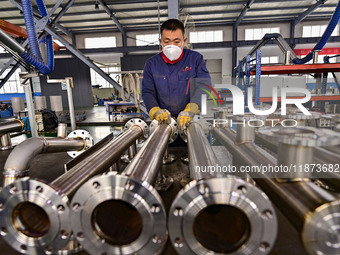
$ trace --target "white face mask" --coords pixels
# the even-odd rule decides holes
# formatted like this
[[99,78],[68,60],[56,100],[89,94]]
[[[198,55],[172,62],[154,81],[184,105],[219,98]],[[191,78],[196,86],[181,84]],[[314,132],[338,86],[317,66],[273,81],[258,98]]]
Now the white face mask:
[[175,45],[168,45],[163,47],[163,52],[166,57],[171,61],[177,60],[181,55],[182,53],[182,48],[179,47]]

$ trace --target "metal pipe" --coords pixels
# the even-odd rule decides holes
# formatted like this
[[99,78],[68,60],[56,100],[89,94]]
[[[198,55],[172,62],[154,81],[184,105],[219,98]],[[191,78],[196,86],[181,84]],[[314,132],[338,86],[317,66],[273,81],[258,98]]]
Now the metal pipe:
[[26,101],[28,113],[30,126],[31,132],[32,137],[38,137],[38,133],[36,120],[34,107],[33,103],[31,85],[29,84],[27,85],[23,84],[23,86],[25,94]]
[[175,249],[178,254],[235,254],[256,254],[259,250],[261,254],[269,253],[275,242],[277,231],[277,222],[275,210],[266,195],[253,185],[233,176],[228,175],[223,171],[217,171],[221,167],[199,123],[191,122],[187,129],[188,139],[189,165],[191,177],[195,179],[178,193],[170,209],[168,221],[170,238]]
[[[322,171],[322,169],[313,171],[312,176],[314,178],[320,179],[321,182],[332,188],[330,189],[335,189],[336,191],[340,191],[340,175],[335,171],[328,171],[328,167],[331,165],[336,166],[340,161],[340,156],[337,154],[329,151],[325,149],[330,147],[313,147],[313,157],[311,162],[314,164],[320,164],[321,168],[323,164],[326,164],[327,171]],[[256,143],[267,148],[272,152],[276,154],[278,153],[278,142],[269,139],[265,139],[262,135],[256,132],[256,140],[255,138]],[[337,146],[332,146],[333,148]]]
[[68,138],[64,139],[60,138],[34,137],[29,139],[28,139],[16,146],[13,150],[9,155],[5,163],[4,170],[4,182],[3,187],[4,187],[12,183],[19,178],[21,178],[28,175],[29,169],[30,164],[36,155],[43,153],[49,153],[66,151],[73,150],[79,151],[84,149],[86,146],[86,141],[81,138],[74,138],[72,139]]
[[5,241],[16,250],[24,254],[55,254],[67,245],[71,237],[71,231],[69,202],[69,198],[76,190],[81,185],[94,175],[106,171],[135,140],[144,134],[144,128],[146,124],[140,120],[140,125],[136,124],[130,127],[126,132],[99,148],[85,159],[51,183],[50,185],[43,182],[31,179],[25,178],[20,179],[4,188],[0,194],[0,225],[1,233]]
[[[340,228],[335,226],[339,226],[339,218],[335,212],[340,212],[340,202],[334,196],[310,182],[278,183],[259,172],[249,172],[250,175],[280,210],[290,221],[293,225],[301,234],[303,244],[309,254],[337,254],[340,243]],[[234,157],[237,157],[244,166],[251,166],[270,165],[275,166],[275,162],[265,156],[259,147],[252,143],[246,143],[235,146],[236,138],[235,134],[227,128],[212,128],[213,135],[232,153]]]
[[172,131],[170,126],[166,124],[161,124],[152,134],[150,138],[146,142],[146,143],[141,149],[136,156],[131,162],[125,169],[122,174],[123,176],[127,176],[141,182],[146,182],[152,185],[155,183],[159,169],[162,164],[162,160]]
[[101,173],[109,169],[112,164],[119,159],[120,155],[139,138],[144,134],[144,130],[141,126],[135,125],[130,128],[122,134],[97,151],[98,152],[89,157],[85,159],[70,170],[55,180],[51,183],[53,186],[58,187],[59,191],[69,197],[73,196],[73,195],[80,186],[93,176]]
[[4,134],[0,136],[0,150],[7,150],[13,148],[11,141],[11,139],[10,134]]
[[15,120],[3,122],[0,122],[0,135],[6,134],[12,132],[19,132],[23,131],[24,127],[24,125],[21,120],[15,119]]
[[116,175],[112,173],[92,178],[81,187],[74,196],[72,200],[71,222],[73,231],[79,242],[88,253],[94,255],[106,253],[111,254],[139,254],[143,255],[156,254],[161,254],[167,240],[166,215],[165,209],[161,198],[153,186],[155,182],[162,164],[162,159],[168,143],[171,133],[175,132],[170,125],[163,123],[157,127],[121,175]]
[[73,81],[72,77],[67,77],[65,78],[67,91],[68,103],[70,115],[71,126],[72,130],[75,130],[76,128],[76,120],[75,116],[73,100],[72,91],[73,85]]
[[57,129],[57,137],[64,138],[67,136],[67,124],[65,123],[59,123]]
[[1,29],[0,30],[0,41],[4,43],[5,46],[8,46],[5,48],[9,48],[10,50],[15,52],[19,56],[20,56],[25,52],[25,48],[21,45],[14,39],[11,37],[5,32]]

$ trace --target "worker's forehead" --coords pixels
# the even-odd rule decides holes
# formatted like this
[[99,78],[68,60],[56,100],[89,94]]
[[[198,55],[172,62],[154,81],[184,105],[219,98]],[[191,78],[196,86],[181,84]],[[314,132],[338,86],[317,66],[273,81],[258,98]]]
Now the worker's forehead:
[[161,34],[162,39],[168,38],[170,39],[174,39],[178,38],[182,39],[183,38],[183,34],[181,30],[180,29],[172,30],[168,30],[164,29],[162,32],[162,36]]

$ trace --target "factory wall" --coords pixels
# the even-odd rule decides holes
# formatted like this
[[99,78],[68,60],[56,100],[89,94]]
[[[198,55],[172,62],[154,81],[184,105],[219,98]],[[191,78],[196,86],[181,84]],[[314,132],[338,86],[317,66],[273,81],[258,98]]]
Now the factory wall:
[[[66,77],[73,77],[74,88],[73,89],[73,97],[75,109],[76,108],[88,107],[93,106],[93,100],[92,89],[91,84],[90,71],[89,67],[82,62],[76,58],[66,58],[64,59],[55,59],[55,68],[52,74],[48,75],[50,79],[62,79]],[[50,105],[49,96],[60,95],[62,96],[62,101],[64,109],[68,107],[67,93],[66,90],[63,90],[61,84],[55,84],[47,83],[46,76],[40,77],[41,91],[43,96],[46,96],[48,108]]]
[[[203,55],[205,60],[221,60],[222,65],[221,74],[221,79],[222,83],[231,83],[232,64],[232,60],[231,56],[232,52],[232,48],[214,48],[212,49],[194,49]],[[266,24],[262,23],[249,24],[245,25],[240,25],[238,29],[238,40],[245,40],[245,29],[250,28],[259,28],[257,27],[265,28],[277,26],[280,27],[280,32],[284,38],[289,38],[290,34],[290,22],[283,22],[281,23],[270,23]],[[223,30],[223,41],[232,41],[232,26],[228,25],[226,26],[195,27],[195,31],[206,31]],[[97,61],[104,63],[121,63],[119,59],[123,54],[111,53],[113,54],[97,55],[88,56]],[[282,53],[276,45],[268,45],[262,49],[262,56],[279,56],[279,61],[284,62],[284,57]],[[128,37],[127,42],[128,46],[136,46],[136,42],[135,38],[137,34],[147,34],[158,33],[158,30],[145,30],[143,31],[130,31],[126,33]],[[303,21],[296,26],[295,33],[296,38],[302,37],[302,30],[304,25],[319,25],[322,23],[315,21]],[[86,34],[84,35],[77,35],[77,48],[84,48],[84,37],[98,37],[98,34]],[[243,58],[251,50],[253,46],[247,47],[238,47],[237,54],[237,59]],[[99,36],[116,36],[117,43],[117,47],[122,47],[122,39],[120,33],[104,33]],[[129,54],[131,56],[137,54],[148,54],[150,53],[155,54],[158,52],[136,52]],[[303,45],[299,44],[295,48],[311,48],[315,45]],[[325,47],[339,47],[340,43],[330,43]],[[322,24],[327,24],[327,21],[323,21]]]

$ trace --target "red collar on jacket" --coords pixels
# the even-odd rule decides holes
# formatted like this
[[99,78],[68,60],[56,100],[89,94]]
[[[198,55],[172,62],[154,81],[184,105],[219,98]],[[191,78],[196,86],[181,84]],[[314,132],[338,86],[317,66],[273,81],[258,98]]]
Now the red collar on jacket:
[[167,58],[164,54],[162,51],[162,57],[165,62],[170,64],[174,64],[178,62],[183,56],[183,50],[180,56],[177,60],[172,61]]

